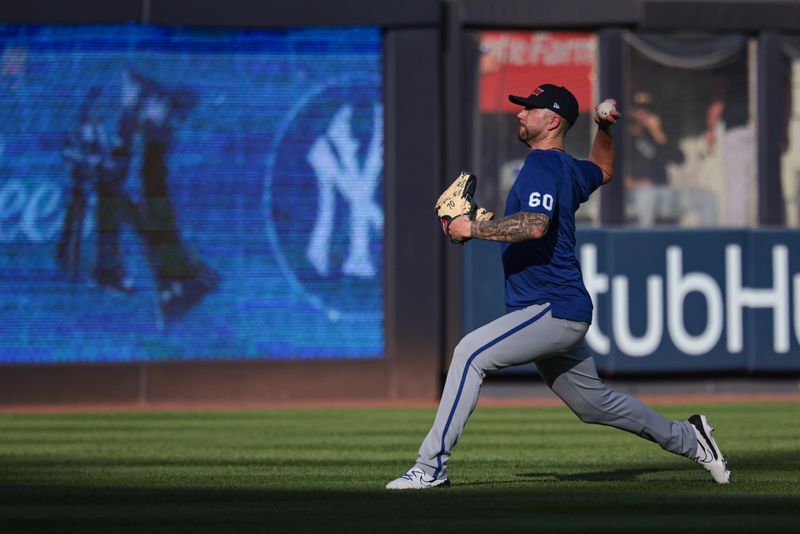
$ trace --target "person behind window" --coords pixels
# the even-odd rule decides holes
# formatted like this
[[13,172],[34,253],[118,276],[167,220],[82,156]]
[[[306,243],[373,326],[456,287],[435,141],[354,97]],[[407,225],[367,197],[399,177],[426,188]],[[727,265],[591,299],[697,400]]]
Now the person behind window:
[[752,221],[754,190],[755,141],[753,124],[749,117],[748,94],[748,75],[746,67],[737,62],[715,74],[713,83],[712,98],[707,108],[706,124],[707,124],[706,138],[708,154],[713,154],[719,144],[717,138],[717,125],[721,123],[724,129],[722,142],[726,197],[725,204],[725,222],[728,227],[747,227]]
[[716,221],[715,204],[710,192],[701,190],[670,187],[666,165],[683,163],[684,155],[678,146],[665,133],[661,118],[652,108],[653,99],[651,93],[644,91],[636,91],[633,96],[629,124],[631,139],[630,174],[626,182],[636,224],[643,227],[650,227],[656,224],[678,224],[685,215],[694,214],[701,226],[713,226]]

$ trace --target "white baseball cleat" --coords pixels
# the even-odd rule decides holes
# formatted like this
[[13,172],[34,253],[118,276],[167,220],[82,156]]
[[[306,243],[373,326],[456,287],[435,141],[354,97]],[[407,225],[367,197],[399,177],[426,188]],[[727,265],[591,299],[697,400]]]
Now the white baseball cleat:
[[712,436],[713,429],[708,422],[704,415],[694,415],[688,418],[688,422],[692,424],[698,443],[698,447],[695,453],[694,461],[708,471],[716,482],[720,484],[726,484],[730,482],[731,478],[731,474],[727,467],[726,461],[715,441]]
[[386,489],[395,490],[418,489],[427,489],[437,487],[446,487],[450,485],[449,479],[446,476],[442,478],[435,478],[427,474],[421,469],[414,467],[398,478],[390,482],[386,485]]

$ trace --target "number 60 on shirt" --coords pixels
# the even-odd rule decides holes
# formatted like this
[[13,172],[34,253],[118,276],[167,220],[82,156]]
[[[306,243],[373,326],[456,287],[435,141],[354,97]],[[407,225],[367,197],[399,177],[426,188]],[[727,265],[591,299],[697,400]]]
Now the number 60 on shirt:
[[532,192],[529,198],[529,206],[533,208],[539,207],[540,205],[544,207],[547,211],[552,211],[554,202],[554,197],[550,194],[542,194],[538,192]]

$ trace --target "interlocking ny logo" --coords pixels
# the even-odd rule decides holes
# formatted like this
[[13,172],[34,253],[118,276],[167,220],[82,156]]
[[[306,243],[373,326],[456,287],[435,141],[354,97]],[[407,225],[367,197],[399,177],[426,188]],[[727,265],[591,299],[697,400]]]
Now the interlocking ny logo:
[[315,141],[307,155],[307,159],[317,178],[319,195],[318,200],[319,210],[306,251],[306,257],[320,275],[326,275],[330,270],[330,246],[334,225],[336,205],[335,194],[337,190],[347,202],[349,211],[349,241],[347,255],[341,267],[343,274],[360,277],[372,277],[377,273],[369,253],[370,229],[381,232],[383,228],[383,215],[380,205],[376,203],[374,197],[382,167],[383,123],[383,112],[380,103],[373,106],[373,131],[363,164],[359,166],[358,157],[360,143],[353,135],[351,124],[353,109],[351,105],[344,105],[336,113],[330,123],[326,132]]

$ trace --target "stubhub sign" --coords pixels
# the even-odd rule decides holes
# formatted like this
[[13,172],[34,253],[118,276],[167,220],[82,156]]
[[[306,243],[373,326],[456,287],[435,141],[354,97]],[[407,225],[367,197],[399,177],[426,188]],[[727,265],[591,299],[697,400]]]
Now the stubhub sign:
[[593,325],[586,336],[599,367],[608,373],[626,372],[716,370],[735,371],[776,371],[800,369],[800,233],[786,230],[696,231],[622,230],[580,230],[578,250],[585,282],[595,304]]
[[[739,373],[800,371],[800,230],[730,230],[588,229],[580,228],[577,233],[577,252],[586,286],[594,303],[593,323],[587,334],[587,340],[598,367],[605,375],[625,374],[690,373],[721,371]],[[503,298],[503,276],[499,248],[496,243],[474,240],[464,247],[464,334],[506,313]],[[533,365],[504,369],[506,373],[531,372]]]

